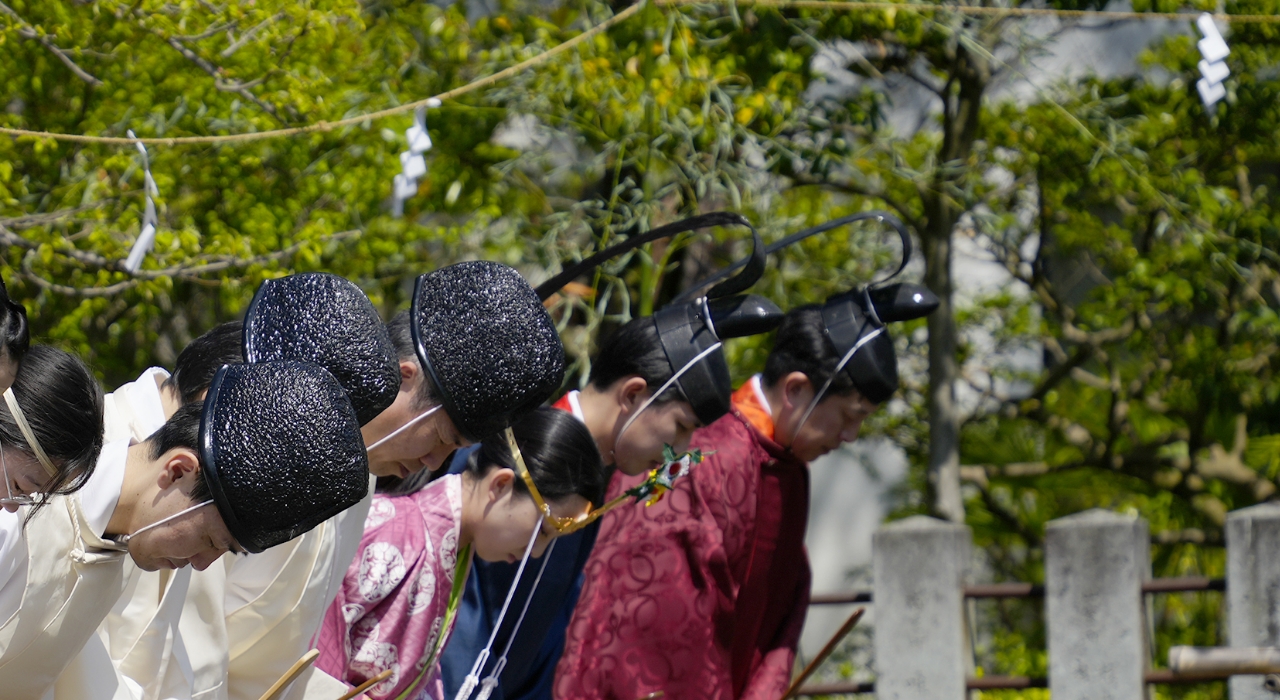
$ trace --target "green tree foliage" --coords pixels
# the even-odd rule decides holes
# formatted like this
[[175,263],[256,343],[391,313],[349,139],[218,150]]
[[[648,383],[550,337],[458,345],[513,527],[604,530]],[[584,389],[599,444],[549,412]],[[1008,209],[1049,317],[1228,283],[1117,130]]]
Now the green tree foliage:
[[[152,363],[166,364],[193,335],[240,314],[262,278],[321,268],[356,279],[387,315],[406,306],[413,276],[443,264],[479,256],[516,265],[534,281],[611,241],[694,213],[722,209],[746,212],[769,240],[849,212],[886,208],[906,222],[923,246],[924,278],[949,298],[954,237],[968,236],[1011,273],[1007,289],[896,330],[905,390],[871,425],[905,447],[913,464],[901,510],[967,518],[994,578],[1041,581],[1043,524],[1083,508],[1104,507],[1141,514],[1153,525],[1156,575],[1222,575],[1221,526],[1225,512],[1272,497],[1280,471],[1280,391],[1275,362],[1280,284],[1276,255],[1277,30],[1274,25],[1233,25],[1229,99],[1212,119],[1204,114],[1194,89],[1197,54],[1191,36],[1167,37],[1146,54],[1144,76],[1063,84],[1016,103],[995,100],[992,85],[1020,78],[1025,62],[1050,39],[1027,33],[1023,19],[907,9],[853,12],[728,5],[646,6],[638,15],[544,65],[430,110],[429,171],[400,219],[387,215],[409,113],[281,139],[149,147],[162,223],[154,250],[137,276],[120,265],[138,233],[143,201],[140,159],[135,148],[28,137],[0,139],[0,233],[11,291],[30,307],[36,336],[82,354],[112,386]],[[602,3],[502,4],[487,14],[407,0],[224,3],[96,0],[29,0],[0,7],[5,126],[54,132],[163,137],[246,133],[339,120],[423,99],[536,55],[621,10]],[[565,292],[554,311],[580,380],[595,337],[634,314],[649,313],[711,270],[746,253],[743,232],[718,229],[644,247]],[[791,307],[867,281],[897,258],[897,245],[881,226],[865,224],[813,238],[776,256],[757,290]],[[978,608],[979,664],[985,673],[1044,674],[1043,616],[1037,606],[1007,600]],[[1173,643],[1220,642],[1220,595],[1162,596],[1155,605],[1156,659]],[[914,130],[894,130],[886,85],[917,84],[936,106]],[[862,82],[837,90],[814,58],[839,47]],[[739,380],[761,365],[768,339],[734,341],[729,350]],[[1044,355],[1044,369],[1029,372],[999,360],[1016,350]],[[1275,14],[1276,0],[1228,2],[1229,13]],[[1168,690],[1172,697],[1223,697],[1220,685]]]

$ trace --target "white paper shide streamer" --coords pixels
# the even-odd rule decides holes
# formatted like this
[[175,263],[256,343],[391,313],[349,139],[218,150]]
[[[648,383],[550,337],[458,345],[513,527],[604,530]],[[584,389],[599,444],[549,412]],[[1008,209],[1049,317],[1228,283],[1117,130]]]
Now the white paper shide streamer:
[[[124,269],[133,275],[139,271],[147,253],[152,249],[154,245],[158,221],[153,197],[158,197],[158,190],[149,167],[149,157],[145,145],[140,142],[135,144],[142,157],[144,176],[144,188],[145,206],[141,230],[124,264]],[[137,138],[132,130],[128,130],[127,135],[131,138]]]
[[1203,57],[1197,65],[1202,76],[1196,83],[1197,89],[1207,110],[1214,111],[1216,103],[1226,96],[1226,89],[1223,82],[1230,74],[1230,70],[1225,61],[1230,52],[1228,47],[1217,27],[1211,14],[1203,13],[1197,18],[1196,23],[1204,37],[1196,43]]
[[415,110],[413,124],[406,132],[409,149],[399,155],[403,171],[393,179],[393,216],[402,217],[405,201],[414,196],[418,190],[418,180],[428,172],[424,155],[433,145],[428,132],[426,122],[426,109],[440,106],[440,101],[433,98],[426,105]]

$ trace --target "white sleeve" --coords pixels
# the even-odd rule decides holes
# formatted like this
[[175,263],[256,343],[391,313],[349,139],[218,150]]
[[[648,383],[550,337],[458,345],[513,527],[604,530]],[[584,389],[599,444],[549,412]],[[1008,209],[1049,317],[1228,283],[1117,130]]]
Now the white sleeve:
[[0,626],[8,622],[19,610],[26,585],[28,558],[28,553],[23,528],[25,509],[16,513],[0,510]]

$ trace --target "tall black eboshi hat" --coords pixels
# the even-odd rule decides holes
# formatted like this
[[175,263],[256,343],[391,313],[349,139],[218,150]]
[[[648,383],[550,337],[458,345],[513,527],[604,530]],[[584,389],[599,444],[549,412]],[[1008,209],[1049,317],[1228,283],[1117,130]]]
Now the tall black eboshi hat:
[[345,391],[329,371],[312,363],[288,361],[225,365],[215,375],[204,404],[200,429],[200,454],[203,472],[216,506],[233,537],[245,550],[256,553],[292,539],[359,502],[367,494],[369,476],[366,453],[357,418]]
[[329,273],[302,273],[263,282],[252,300],[244,320],[243,340],[245,361],[252,363],[276,360],[295,360],[315,363],[329,371],[345,389],[361,425],[366,424],[393,403],[400,388],[400,374],[397,354],[379,314],[362,290],[349,280]]
[[[847,374],[861,395],[874,403],[883,403],[897,390],[899,382],[894,344],[885,327],[889,323],[925,317],[939,306],[940,299],[924,285],[904,282],[885,284],[901,273],[909,261],[912,251],[910,235],[901,221],[889,213],[874,211],[841,217],[798,232],[769,245],[765,252],[773,253],[808,237],[859,221],[873,219],[891,225],[899,235],[903,249],[898,268],[884,279],[831,296],[824,303],[822,309],[825,334],[841,360],[836,369]],[[746,263],[738,262],[707,281],[714,282]]]
[[460,433],[475,443],[508,427],[512,421],[546,401],[561,385],[564,373],[564,351],[556,327],[537,294],[515,269],[494,262],[476,261],[455,264],[421,275],[416,282],[410,317],[410,329],[418,357],[437,397]]
[[707,425],[729,412],[732,387],[728,366],[720,347],[721,339],[766,333],[781,323],[783,313],[774,303],[760,296],[740,294],[756,282],[764,271],[765,251],[759,234],[746,218],[736,213],[716,212],[688,218],[647,232],[604,250],[568,268],[538,287],[539,295],[545,299],[578,276],[596,268],[605,261],[654,240],[713,226],[743,226],[751,232],[752,253],[733,268],[746,266],[741,273],[716,285],[699,298],[684,300],[727,274],[701,282],[683,293],[677,301],[658,311],[651,317],[677,385],[701,422]]

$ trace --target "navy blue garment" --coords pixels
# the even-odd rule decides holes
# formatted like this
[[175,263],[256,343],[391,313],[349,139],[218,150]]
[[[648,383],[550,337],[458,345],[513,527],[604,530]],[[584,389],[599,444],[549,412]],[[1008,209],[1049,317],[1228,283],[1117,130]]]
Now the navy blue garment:
[[[563,651],[566,630],[581,589],[582,571],[595,543],[599,525],[597,521],[579,531],[557,538],[534,598],[519,631],[492,698],[496,700],[550,700],[555,668]],[[486,562],[475,559],[456,616],[455,628],[441,655],[442,678],[447,700],[454,698],[488,640],[519,565],[502,562]],[[490,658],[479,677],[483,679],[492,671],[501,655],[543,560],[531,558],[492,649]],[[473,448],[458,451],[450,465],[450,473],[461,473]]]

